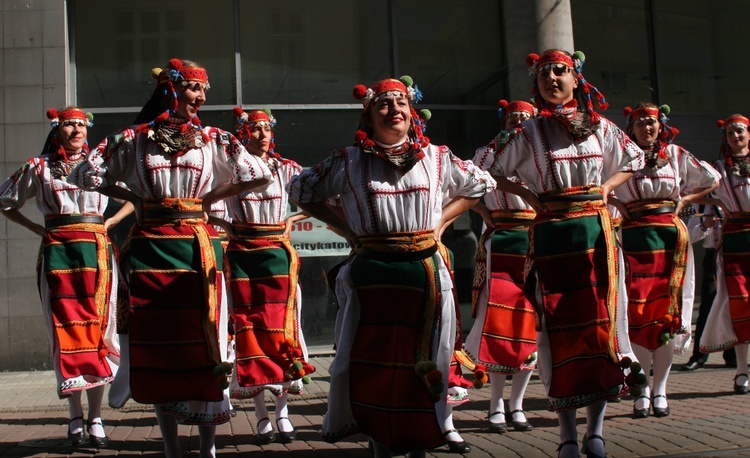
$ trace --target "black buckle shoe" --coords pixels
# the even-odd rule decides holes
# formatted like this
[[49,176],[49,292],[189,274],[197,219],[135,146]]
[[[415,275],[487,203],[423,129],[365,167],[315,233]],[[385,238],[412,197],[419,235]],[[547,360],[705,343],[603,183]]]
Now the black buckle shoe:
[[520,422],[513,420],[513,415],[516,413],[524,413],[524,411],[520,409],[510,411],[510,418],[509,422],[513,427],[515,431],[527,432],[533,430],[533,426],[528,423],[528,421]]
[[85,438],[85,434],[83,428],[82,428],[80,432],[76,433],[71,433],[70,427],[73,421],[80,420],[83,427],[83,416],[77,416],[69,420],[69,425],[67,435],[67,437],[73,447],[79,447],[84,442]]
[[258,433],[257,433],[259,440],[262,445],[269,444],[275,440],[275,434],[272,428],[269,432],[264,433],[260,433],[260,424],[264,421],[268,421],[270,424],[270,420],[266,417],[261,419],[257,423],[257,427]]
[[[489,424],[489,429],[494,432],[500,433],[502,434],[507,432],[507,423],[505,422],[498,423],[494,423],[490,421]],[[488,415],[488,420],[490,420],[493,416],[501,414],[504,415],[504,412],[494,412]]]
[[[451,453],[464,454],[471,452],[471,447],[464,440],[460,441],[452,441],[445,439]],[[457,432],[455,429],[452,429],[447,431],[443,434],[446,438],[450,433]]]
[[[652,405],[652,409],[654,413],[654,416],[659,418],[668,416],[670,414],[670,410],[668,404],[666,408],[661,408],[654,406],[656,405]],[[665,398],[666,400],[666,395],[656,395],[655,394],[654,399],[661,397]]]
[[87,426],[89,438],[89,442],[96,448],[107,448],[109,440],[106,434],[102,437],[96,436],[91,433],[91,427],[94,425],[99,425],[103,427],[102,421],[96,421],[88,422]]
[[289,443],[293,442],[296,438],[296,430],[292,424],[292,431],[288,432],[283,432],[279,426],[279,420],[287,420],[291,425],[291,421],[286,417],[280,417],[276,419],[277,427],[279,430],[279,439],[281,443]]
[[636,399],[636,403],[639,399],[645,399],[649,400],[649,404],[646,408],[638,409],[635,407],[635,403],[634,401],[633,413],[633,417],[637,419],[642,418],[647,418],[650,414],[650,410],[651,406],[650,403],[650,398],[647,396],[641,396]]
[[588,442],[592,439],[598,439],[602,441],[602,445],[605,445],[605,442],[602,436],[595,434],[590,435],[585,434],[582,441],[582,453],[588,458],[606,458],[606,454],[604,455],[599,455],[592,452],[588,447]]

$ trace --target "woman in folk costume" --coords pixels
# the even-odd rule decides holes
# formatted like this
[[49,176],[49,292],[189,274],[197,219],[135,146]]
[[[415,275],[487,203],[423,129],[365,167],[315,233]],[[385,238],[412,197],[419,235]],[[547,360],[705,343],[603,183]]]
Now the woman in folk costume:
[[[474,283],[472,314],[476,320],[466,340],[465,348],[475,361],[485,367],[489,376],[491,395],[488,417],[490,431],[506,433],[509,422],[517,431],[528,431],[533,428],[526,420],[522,406],[524,394],[536,362],[536,332],[534,308],[523,291],[525,261],[529,246],[528,229],[535,216],[534,210],[517,195],[497,190],[486,195],[473,209],[482,215],[485,222],[485,229],[480,239]],[[493,163],[498,150],[504,146],[514,129],[523,122],[536,116],[537,109],[529,102],[500,100],[498,104],[502,130],[489,144],[477,150],[473,162],[483,170],[488,170]],[[506,378],[511,375],[512,381],[509,411],[512,416],[506,420],[503,394]],[[514,183],[521,183],[516,177],[510,177]]]
[[[232,134],[214,127],[201,127],[197,112],[205,101],[209,84],[206,70],[193,62],[171,59],[164,70],[154,69],[158,87],[137,118],[138,124],[111,135],[99,145],[87,162],[77,170],[77,181],[82,187],[127,200],[134,204],[138,222],[131,231],[128,248],[123,251],[123,274],[128,280],[129,296],[118,312],[118,327],[123,336],[122,370],[117,378],[123,380],[124,390],[110,390],[110,405],[121,406],[131,394],[136,402],[154,405],[168,458],[180,456],[177,422],[199,425],[200,456],[214,456],[215,425],[229,421],[229,401],[223,393],[232,365],[226,361],[226,301],[222,271],[222,249],[219,237],[212,225],[205,223],[213,202],[266,184],[271,173],[260,159],[249,154]],[[115,186],[115,182],[123,182],[128,189]]]
[[[635,419],[648,417],[651,409],[656,417],[664,417],[670,414],[666,396],[667,379],[675,352],[683,353],[689,345],[694,293],[694,258],[687,228],[678,215],[684,205],[704,196],[718,185],[719,176],[713,168],[698,160],[685,149],[671,142],[679,131],[667,124],[668,105],[658,107],[651,103],[641,103],[633,109],[626,107],[627,134],[645,151],[645,166],[615,191],[618,201],[623,202],[622,245],[629,266],[627,282],[629,336],[634,353],[645,370],[647,380],[634,404],[633,411]],[[653,362],[653,393],[649,384],[649,372]]]
[[[558,50],[547,50],[540,56],[532,53],[527,60],[534,78],[533,93],[540,112],[537,118],[524,122],[497,154],[490,170],[502,191],[518,194],[537,212],[529,231],[530,248],[527,260],[525,290],[533,296],[538,322],[538,365],[541,378],[547,390],[549,409],[557,412],[560,425],[560,457],[577,456],[576,408],[586,407],[587,425],[582,451],[588,456],[604,456],[603,423],[606,401],[628,392],[623,369],[631,364],[630,351],[624,319],[624,305],[617,295],[618,277],[622,267],[617,261],[614,233],[607,205],[608,194],[643,167],[643,152],[617,127],[594,110],[591,98],[596,95],[599,107],[607,107],[603,97],[582,75],[583,53],[572,54]],[[510,181],[506,176],[517,176],[525,186]],[[627,384],[635,384],[635,373]]]
[[[89,409],[87,421],[90,443],[97,447],[104,447],[109,443],[101,421],[101,405],[106,384],[114,378],[119,360],[119,346],[115,325],[115,312],[117,281],[115,252],[106,231],[125,215],[121,212],[104,222],[103,215],[109,199],[99,193],[85,191],[68,182],[68,174],[90,154],[87,142],[88,127],[92,126],[92,116],[75,107],[68,107],[60,110],[51,109],[46,113],[53,125],[41,154],[29,160],[0,186],[0,210],[8,219],[25,227],[40,236],[42,240],[37,270],[39,291],[48,328],[58,395],[68,400],[70,419],[68,437],[74,447],[84,443],[82,391],[86,390]],[[34,199],[45,220],[44,226],[35,223],[18,211],[28,199]]]
[[300,260],[288,237],[295,221],[306,218],[304,212],[287,217],[288,197],[287,187],[292,177],[300,173],[302,167],[294,161],[282,158],[276,151],[273,131],[276,121],[269,111],[256,110],[247,112],[238,107],[233,111],[238,120],[237,136],[249,152],[264,161],[271,171],[271,184],[262,191],[250,191],[239,194],[226,200],[233,222],[227,254],[230,274],[230,301],[235,333],[235,364],[229,395],[235,399],[254,399],[258,435],[261,443],[265,444],[275,440],[275,435],[265,402],[265,388],[275,395],[275,417],[281,443],[291,443],[296,437],[295,430],[288,417],[287,397],[289,392],[300,394],[302,381],[310,381],[306,375],[315,370],[307,363],[308,355],[300,324],[301,291],[298,283]]
[[717,251],[716,283],[717,291],[699,345],[702,353],[723,351],[734,346],[736,351],[737,365],[733,389],[736,394],[748,394],[748,344],[750,340],[750,303],[747,280],[750,275],[750,256],[746,248],[750,245],[750,133],[750,120],[743,115],[735,114],[718,123],[724,133],[721,148],[722,158],[714,164],[722,179],[720,185],[714,192],[714,198],[705,198],[698,203],[720,205],[726,216],[722,229],[720,247]]
[[[494,189],[494,180],[469,162],[457,159],[447,147],[432,145],[423,133],[424,120],[412,107],[422,97],[410,77],[378,81],[369,88],[358,84],[354,90],[355,97],[363,102],[364,109],[354,145],[334,152],[328,159],[296,176],[292,182],[289,198],[312,216],[325,222],[344,234],[353,249],[353,254],[337,273],[336,292],[340,307],[336,323],[336,356],[330,368],[331,384],[323,427],[324,438],[333,442],[358,431],[370,436],[377,457],[407,452],[414,456],[424,456],[424,451],[445,444],[441,428],[446,414],[447,376],[455,341],[455,311],[450,274],[443,257],[438,252],[435,237],[447,222],[464,211],[485,193]],[[330,209],[325,200],[338,196],[343,212]]]

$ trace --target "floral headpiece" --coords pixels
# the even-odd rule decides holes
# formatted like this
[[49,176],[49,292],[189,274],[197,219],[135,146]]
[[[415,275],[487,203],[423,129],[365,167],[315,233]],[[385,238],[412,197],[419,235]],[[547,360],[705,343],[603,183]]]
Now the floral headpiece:
[[726,139],[726,127],[733,125],[741,125],[746,129],[750,129],[750,119],[740,114],[734,114],[725,119],[717,121],[717,127],[722,131],[722,143],[720,149],[722,156],[725,157],[731,169],[734,165],[734,161],[732,157],[732,150]]
[[[582,73],[582,68],[585,61],[585,56],[583,52],[579,51],[574,52],[572,55],[560,50],[552,49],[544,52],[541,56],[534,53],[528,54],[526,62],[529,67],[529,75],[534,77],[532,93],[537,107],[543,107],[545,103],[538,90],[537,76],[542,70],[562,66],[571,67],[575,72],[575,76],[579,83],[578,88],[583,94],[586,106],[585,109],[590,114],[592,121],[598,122],[600,116],[594,109],[592,98],[592,93],[596,99],[597,108],[605,110],[609,107],[603,94],[594,86],[585,79]],[[545,110],[542,110],[541,115],[546,115]]]
[[509,102],[503,99],[502,99],[497,102],[498,111],[498,115],[501,120],[501,124],[504,125],[506,118],[512,114],[517,113],[524,113],[533,118],[537,115],[537,109],[531,103],[520,100]]
[[[194,66],[185,66],[180,59],[173,58],[169,61],[164,69],[157,68],[153,68],[151,74],[153,78],[157,80],[157,86],[162,87],[163,93],[166,103],[167,109],[150,122],[140,125],[136,128],[136,132],[140,132],[151,129],[157,124],[165,122],[171,117],[175,116],[178,105],[178,89],[182,89],[188,86],[193,82],[201,83],[204,90],[210,89],[207,72],[204,67]],[[192,128],[200,129],[200,120],[197,116],[180,126],[183,134]],[[207,135],[202,134],[204,143],[208,141]]]
[[[271,127],[272,131],[277,123],[269,108],[262,110],[254,110],[247,112],[243,111],[242,107],[237,106],[232,111],[237,120],[236,136],[243,144],[247,144],[251,136],[252,128],[257,125],[267,125]],[[269,156],[274,157],[280,157],[275,151],[275,137],[272,136],[269,147]]]
[[[93,127],[93,114],[89,112],[85,112],[79,108],[75,107],[67,107],[59,110],[52,108],[47,110],[46,115],[50,122],[52,129],[50,133],[49,138],[52,148],[57,149],[54,153],[58,157],[62,157],[65,162],[68,162],[67,153],[60,142],[58,130],[59,125],[76,124],[88,127]],[[85,154],[89,151],[88,140],[87,139],[83,146],[82,150]]]
[[[361,100],[363,104],[363,110],[366,112],[371,104],[389,95],[404,94],[410,100],[411,122],[411,128],[409,134],[409,142],[416,148],[426,147],[429,143],[429,138],[424,135],[426,128],[426,122],[431,118],[431,112],[425,109],[421,110],[418,115],[413,106],[422,100],[422,94],[410,76],[406,75],[398,79],[389,78],[377,82],[368,88],[361,84],[354,86],[353,95],[357,100]],[[374,147],[375,143],[372,137],[372,129],[361,122],[356,134],[355,144],[364,149]]]

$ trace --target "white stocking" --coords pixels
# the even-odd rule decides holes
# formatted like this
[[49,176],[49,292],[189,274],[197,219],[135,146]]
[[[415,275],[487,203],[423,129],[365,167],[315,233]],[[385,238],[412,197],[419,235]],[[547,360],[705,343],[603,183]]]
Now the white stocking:
[[160,405],[154,405],[155,412],[164,444],[165,456],[168,458],[181,458],[181,452],[178,439],[178,427],[176,419],[174,416],[164,413]]

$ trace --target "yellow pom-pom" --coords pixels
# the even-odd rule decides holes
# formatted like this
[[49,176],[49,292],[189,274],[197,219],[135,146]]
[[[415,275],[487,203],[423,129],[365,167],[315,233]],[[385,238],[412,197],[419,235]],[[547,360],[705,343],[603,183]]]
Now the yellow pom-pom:
[[158,79],[158,78],[162,71],[162,69],[157,67],[154,67],[151,71],[151,75],[153,79]]

